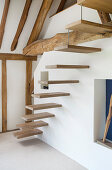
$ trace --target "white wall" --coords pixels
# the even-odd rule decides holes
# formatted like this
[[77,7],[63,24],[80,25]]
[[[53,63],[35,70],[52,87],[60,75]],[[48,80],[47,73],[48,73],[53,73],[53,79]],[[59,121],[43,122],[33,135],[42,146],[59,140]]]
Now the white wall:
[[[111,159],[112,155],[112,151],[105,147],[101,146],[94,142],[94,126],[97,126],[94,122],[94,79],[105,79],[112,78],[112,48],[111,50],[112,39],[99,40],[83,44],[88,45],[95,47],[101,47],[103,51],[99,53],[89,54],[63,53],[65,52],[52,52],[44,53],[37,68],[35,72],[35,93],[40,92],[48,92],[61,91],[70,92],[71,96],[69,97],[64,97],[48,99],[35,99],[35,104],[39,103],[50,102],[55,102],[63,105],[63,108],[52,109],[46,110],[56,115],[56,118],[51,118],[46,120],[50,126],[42,128],[44,132],[40,138],[47,143],[68,156],[74,160],[78,161],[81,164],[90,170],[107,170],[105,169],[112,170],[112,163]],[[80,84],[56,85],[50,85],[50,90],[41,90],[38,81],[40,79],[40,75],[41,71],[47,71],[45,68],[46,65],[50,65],[53,64],[86,64],[90,65],[90,69],[84,70],[49,70],[49,80],[69,80],[80,79]],[[51,18],[45,37],[49,37],[59,32],[65,32],[64,26],[79,19],[80,17],[79,11],[80,7],[79,6],[74,6]],[[96,11],[91,9],[85,8],[83,10],[83,17],[89,20],[93,21],[100,22]]]
[[106,80],[104,79],[95,79],[94,82],[94,141],[96,141],[98,139],[102,139],[104,134],[105,127],[106,113]]

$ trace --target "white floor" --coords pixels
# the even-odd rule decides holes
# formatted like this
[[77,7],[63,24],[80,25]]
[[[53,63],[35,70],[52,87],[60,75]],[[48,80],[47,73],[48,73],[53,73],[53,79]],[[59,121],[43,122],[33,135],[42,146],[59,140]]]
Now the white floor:
[[35,138],[31,138],[28,140],[19,141],[13,137],[13,133],[11,131],[10,133],[0,134],[0,170],[87,170],[74,161],[70,159],[53,148],[39,140]]

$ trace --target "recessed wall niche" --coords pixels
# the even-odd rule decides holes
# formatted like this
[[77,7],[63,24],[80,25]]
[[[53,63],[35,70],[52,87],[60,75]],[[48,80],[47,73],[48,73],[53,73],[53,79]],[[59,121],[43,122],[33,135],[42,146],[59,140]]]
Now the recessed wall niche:
[[112,93],[112,79],[95,79],[94,82],[94,142],[98,142],[97,143],[102,145],[104,146],[112,149],[112,121],[111,121],[107,136],[106,141],[104,144],[102,141],[104,134],[105,126],[106,122],[106,118],[108,115],[110,102],[110,98]]

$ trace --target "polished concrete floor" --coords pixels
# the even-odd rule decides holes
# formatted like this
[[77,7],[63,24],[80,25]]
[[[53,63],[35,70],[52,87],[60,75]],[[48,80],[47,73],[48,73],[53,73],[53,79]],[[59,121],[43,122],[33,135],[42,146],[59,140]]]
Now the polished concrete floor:
[[84,168],[76,162],[72,160],[67,157],[50,146],[44,143],[38,139],[34,138],[32,138],[28,140],[20,141],[16,140],[13,136],[12,132],[8,133],[0,134],[0,170],[87,170]]

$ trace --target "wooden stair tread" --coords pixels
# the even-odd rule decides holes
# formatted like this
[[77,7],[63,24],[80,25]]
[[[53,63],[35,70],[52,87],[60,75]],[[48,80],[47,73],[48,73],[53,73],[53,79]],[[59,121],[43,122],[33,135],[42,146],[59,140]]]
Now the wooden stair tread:
[[53,80],[51,81],[39,81],[39,83],[44,85],[53,84],[64,84],[75,83],[79,83],[79,80]]
[[69,52],[82,53],[88,53],[101,52],[101,48],[99,48],[88,47],[80,46],[70,45],[67,45],[63,46],[59,46],[54,49],[56,51]]
[[112,1],[110,0],[77,0],[77,4],[82,5],[86,7],[88,7],[94,9],[103,11],[108,13],[112,13]]
[[60,92],[54,92],[52,93],[44,93],[32,94],[32,97],[40,98],[44,98],[55,97],[68,96],[70,96],[70,93]]
[[84,20],[79,20],[79,21],[72,23],[66,26],[66,29],[77,31],[87,32],[88,33],[103,34],[108,32],[112,32],[112,26],[101,24],[88,21]]
[[38,129],[28,129],[26,130],[18,131],[14,133],[14,136],[18,139],[32,136],[41,134],[44,132]]
[[47,112],[42,112],[44,113],[33,114],[27,115],[25,115],[21,118],[24,119],[26,121],[30,121],[40,119],[46,118],[55,117],[55,115]]
[[37,121],[28,123],[20,124],[15,125],[19,128],[35,128],[44,126],[48,126],[48,123],[47,123],[43,121]]
[[36,110],[46,109],[53,108],[62,107],[62,105],[61,104],[51,103],[48,103],[44,104],[30,105],[26,106],[26,109],[33,110],[31,111]]
[[48,65],[47,64],[46,69],[87,69],[91,67],[87,65],[86,65]]

